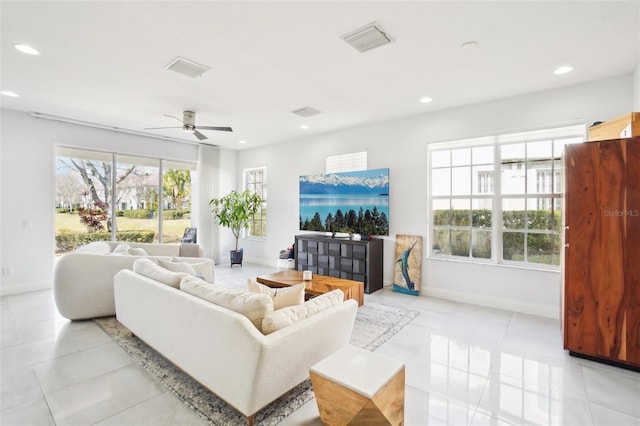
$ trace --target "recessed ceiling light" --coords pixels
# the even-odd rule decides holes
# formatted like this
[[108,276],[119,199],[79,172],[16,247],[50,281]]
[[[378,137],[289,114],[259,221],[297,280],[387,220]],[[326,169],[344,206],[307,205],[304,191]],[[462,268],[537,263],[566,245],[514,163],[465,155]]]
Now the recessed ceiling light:
[[33,55],[40,55],[40,52],[31,46],[24,44],[15,44],[14,47],[19,51],[26,54]]
[[305,129],[309,129],[309,126],[305,124],[304,124],[300,126],[300,129],[307,130]]
[[471,50],[475,49],[478,45],[479,44],[475,41],[468,41],[459,46],[464,50]]
[[568,73],[572,71],[573,69],[573,67],[569,66],[562,66],[558,68],[554,71],[555,76],[556,75],[560,75]]
[[432,102],[432,98],[427,96],[420,98],[420,103],[422,103],[424,104]]
[[246,144],[247,143],[246,140],[240,140],[239,143],[242,144]]
[[16,93],[12,91],[8,90],[2,90],[4,91],[0,91],[1,94],[10,97],[18,97],[20,96]]

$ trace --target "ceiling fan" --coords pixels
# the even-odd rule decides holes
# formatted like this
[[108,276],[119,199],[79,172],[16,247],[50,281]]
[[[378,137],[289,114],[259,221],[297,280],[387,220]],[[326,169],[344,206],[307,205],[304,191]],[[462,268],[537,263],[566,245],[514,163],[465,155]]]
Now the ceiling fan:
[[166,117],[172,118],[182,123],[182,127],[165,127],[147,128],[144,130],[167,129],[178,128],[182,128],[183,131],[192,133],[200,140],[205,140],[208,138],[198,130],[213,130],[231,132],[233,131],[231,127],[207,126],[195,126],[195,112],[191,111],[183,111],[183,120],[181,120],[177,117],[165,114]]

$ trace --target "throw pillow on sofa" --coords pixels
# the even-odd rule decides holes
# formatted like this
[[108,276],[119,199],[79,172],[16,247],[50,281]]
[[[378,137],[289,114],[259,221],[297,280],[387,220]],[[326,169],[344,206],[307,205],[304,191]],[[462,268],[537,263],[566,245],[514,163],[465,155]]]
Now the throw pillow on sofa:
[[275,311],[267,315],[262,322],[262,332],[266,335],[286,327],[296,322],[304,319],[332,306],[339,304],[344,300],[344,294],[341,290],[337,289],[313,298],[303,303],[302,305],[292,306]]
[[248,278],[247,283],[248,292],[267,294],[273,299],[274,310],[278,310],[286,307],[303,304],[304,300],[306,284],[302,283],[287,287],[277,288],[272,288],[262,284],[258,283],[254,280]]
[[196,277],[188,276],[183,278],[180,284],[180,289],[195,296],[245,316],[261,331],[263,319],[267,315],[273,312],[273,304],[272,300],[268,295],[255,293],[242,292],[228,289],[218,285],[207,283]]
[[179,272],[186,273],[192,276],[196,276],[197,274],[195,269],[189,264],[185,262],[178,262],[170,261],[162,259],[157,259],[158,265],[170,271],[175,272]]
[[148,256],[148,253],[142,248],[138,248],[132,248],[128,250],[128,254],[130,255],[139,256]]
[[116,255],[129,255],[129,251],[131,248],[128,244],[124,243],[120,243],[115,247],[111,253],[111,254]]
[[201,278],[210,283],[214,283],[215,280],[214,275],[214,265],[213,261],[208,260],[203,262],[193,263],[187,263],[176,257],[172,257],[172,262],[182,263],[186,263],[194,269],[196,273],[195,275]]
[[133,271],[139,274],[176,288],[180,288],[180,282],[182,278],[190,276],[190,274],[170,271],[158,265],[148,258],[141,258],[134,261],[133,266]]

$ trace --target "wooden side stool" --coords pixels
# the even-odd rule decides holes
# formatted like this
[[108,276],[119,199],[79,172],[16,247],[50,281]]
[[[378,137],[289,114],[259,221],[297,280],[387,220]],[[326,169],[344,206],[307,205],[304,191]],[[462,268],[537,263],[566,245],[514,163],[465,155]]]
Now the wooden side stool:
[[404,425],[405,366],[402,362],[373,353],[363,349],[349,345],[310,367],[310,375],[322,423],[333,426],[346,425]]

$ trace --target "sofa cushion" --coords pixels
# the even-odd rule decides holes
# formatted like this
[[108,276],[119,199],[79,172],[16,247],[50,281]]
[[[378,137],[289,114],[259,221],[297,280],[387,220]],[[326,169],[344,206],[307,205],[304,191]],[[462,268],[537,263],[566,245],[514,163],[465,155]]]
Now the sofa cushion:
[[112,252],[112,247],[109,242],[103,241],[96,241],[79,247],[74,251],[85,253],[104,254],[108,254]]
[[251,293],[232,290],[215,284],[208,283],[197,277],[188,276],[183,278],[180,284],[180,289],[195,296],[215,304],[243,315],[249,319],[260,331],[264,317],[273,312],[273,303],[271,297],[265,294]]
[[204,260],[206,261],[196,263],[192,262],[185,262],[180,259],[176,257],[172,257],[172,262],[186,263],[192,267],[195,271],[195,275],[201,278],[210,283],[212,283],[215,281],[214,276],[214,266],[213,261],[209,260]]
[[344,301],[344,293],[341,289],[337,289],[313,298],[305,302],[303,306],[305,307],[308,317],[330,307],[338,304]]
[[128,254],[136,256],[148,256],[148,255],[147,251],[142,248],[136,247],[138,248],[131,248],[128,250]]
[[133,266],[133,271],[147,277],[179,289],[181,279],[191,275],[186,273],[170,271],[160,266],[148,258],[141,258],[134,261]]
[[192,276],[196,276],[197,274],[195,269],[189,264],[185,262],[179,262],[171,260],[157,259],[158,265],[170,271],[175,272],[179,272],[186,273]]
[[277,310],[265,316],[262,322],[262,332],[266,335],[286,327],[300,320],[307,318],[308,315],[304,305],[295,305],[289,307]]
[[112,254],[117,255],[129,255],[129,251],[131,248],[128,244],[124,243],[120,243],[113,249]]
[[289,287],[276,288],[272,288],[262,284],[258,283],[254,280],[248,278],[247,283],[248,292],[267,294],[273,299],[274,310],[278,310],[286,307],[303,304],[306,284],[304,283],[297,284]]
[[341,290],[337,289],[313,298],[305,302],[301,305],[292,306],[277,310],[265,316],[262,322],[262,332],[266,335],[274,332],[317,313],[325,309],[343,302],[344,298],[344,294]]

